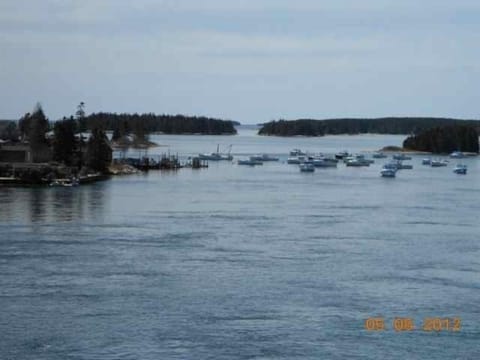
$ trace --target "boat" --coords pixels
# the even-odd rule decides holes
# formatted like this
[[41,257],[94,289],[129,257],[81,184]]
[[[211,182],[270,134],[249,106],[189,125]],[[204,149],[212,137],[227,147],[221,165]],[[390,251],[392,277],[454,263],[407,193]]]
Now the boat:
[[413,159],[411,157],[404,154],[394,154],[393,157],[394,160],[409,160]]
[[306,154],[306,153],[299,149],[294,149],[292,150],[291,150],[289,154],[293,157],[298,156],[305,156]]
[[351,156],[344,158],[344,163],[345,161],[346,166],[359,167],[366,166],[370,166],[370,164],[374,163],[374,160],[365,158],[364,155],[358,155],[354,156]]
[[299,164],[305,162],[306,159],[305,156],[293,156],[295,157],[290,157],[287,159],[287,163],[290,164]]
[[467,166],[463,164],[457,164],[453,171],[453,172],[457,174],[461,174],[466,175],[467,173]]
[[387,155],[381,152],[377,152],[372,155],[372,156],[374,159],[387,158]]
[[447,160],[436,159],[431,161],[431,167],[441,167],[449,165]]
[[245,165],[252,166],[259,165],[263,165],[263,162],[258,160],[253,159],[253,157],[249,157],[251,158],[243,160],[238,160],[237,163],[239,165]]
[[79,186],[80,183],[78,178],[73,178],[69,179],[56,179],[51,182],[50,182],[49,186],[52,187],[74,187]]
[[381,176],[384,177],[392,178],[396,176],[396,174],[397,170],[395,169],[389,168],[385,168],[384,166],[380,172]]
[[199,154],[198,156],[200,160],[220,161],[225,160],[229,161],[233,160],[233,156],[230,153],[231,149],[231,145],[230,145],[228,153],[220,153],[219,150],[219,145],[217,145],[217,151],[213,153],[207,154],[209,153]]
[[[337,167],[337,161],[330,161],[333,159],[323,158],[314,158],[312,161],[313,165],[316,167],[326,168],[329,167]],[[333,160],[335,160],[334,158]]]
[[346,151],[342,151],[344,152],[340,152],[335,154],[335,158],[341,160],[351,155]]
[[431,165],[432,159],[430,158],[424,158],[422,161],[422,165]]
[[277,161],[280,159],[277,157],[273,157],[267,154],[262,154],[260,155],[255,155],[250,157],[250,159],[263,162],[272,161]]
[[397,170],[409,169],[413,169],[413,165],[409,164],[405,164],[400,160],[398,160],[394,162],[396,166]]
[[458,151],[455,151],[453,152],[449,155],[451,159],[452,158],[464,158],[465,156],[466,155],[462,152]]
[[313,172],[315,171],[315,167],[313,163],[309,162],[303,162],[305,163],[301,163],[299,166],[301,172]]

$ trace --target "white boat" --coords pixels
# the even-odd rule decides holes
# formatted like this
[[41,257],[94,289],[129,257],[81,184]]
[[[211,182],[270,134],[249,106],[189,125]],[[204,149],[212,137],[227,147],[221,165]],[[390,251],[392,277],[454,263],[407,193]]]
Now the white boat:
[[382,177],[387,177],[392,178],[396,176],[396,174],[397,170],[395,169],[387,168],[383,167],[380,173]]
[[263,154],[259,155],[255,155],[250,157],[250,159],[264,162],[269,161],[278,161],[279,159],[280,158],[269,156],[271,155],[266,154]]
[[381,152],[377,152],[372,155],[372,156],[374,159],[387,158],[387,155]]
[[287,163],[290,164],[300,164],[306,161],[306,157],[304,156],[293,156],[295,157],[290,157],[287,159]]
[[315,166],[310,162],[303,162],[305,163],[301,163],[299,166],[301,172],[314,172],[315,170]]
[[370,166],[370,164],[374,163],[374,160],[370,159],[366,159],[364,155],[357,155],[355,156],[350,156],[344,159],[346,166],[359,167],[366,166]]
[[219,145],[217,145],[217,151],[213,153],[209,153],[199,154],[198,156],[200,160],[220,161],[225,160],[229,161],[233,160],[233,156],[230,153],[231,149],[231,145],[230,145],[228,153],[220,153],[219,150]]
[[292,149],[294,150],[290,151],[290,156],[294,157],[297,156],[305,156],[306,154],[306,153],[299,149]]
[[450,154],[450,158],[464,158],[465,156],[466,155],[462,152],[458,151],[455,151]]
[[430,158],[424,158],[422,161],[422,165],[431,165],[432,159]]
[[467,173],[467,166],[463,164],[457,164],[453,171],[453,172],[457,174],[461,174],[466,175]]
[[411,157],[404,154],[395,154],[394,156],[393,154],[393,159],[396,160],[409,160],[413,159]]
[[449,165],[447,160],[436,159],[431,161],[431,167],[441,167]]
[[73,178],[71,179],[57,179],[53,181],[48,185],[51,187],[74,187],[79,186],[79,179],[77,178]]

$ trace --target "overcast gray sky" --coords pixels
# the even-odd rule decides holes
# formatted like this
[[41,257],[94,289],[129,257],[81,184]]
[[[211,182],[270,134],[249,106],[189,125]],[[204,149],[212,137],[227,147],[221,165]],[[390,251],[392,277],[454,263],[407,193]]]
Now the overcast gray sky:
[[415,115],[478,118],[480,113],[478,98],[480,79],[480,0],[148,0],[0,0],[0,118],[16,119],[31,109],[38,100],[51,120],[73,114],[78,103],[84,100],[87,111],[178,113],[226,118],[248,123],[256,123],[278,118],[320,118],[350,116],[372,117],[392,115]]

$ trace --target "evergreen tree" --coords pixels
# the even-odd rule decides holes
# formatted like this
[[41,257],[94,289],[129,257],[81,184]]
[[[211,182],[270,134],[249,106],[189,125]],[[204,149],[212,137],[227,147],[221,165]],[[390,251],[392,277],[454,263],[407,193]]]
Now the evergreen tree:
[[111,163],[112,159],[112,150],[109,143],[108,139],[104,131],[95,127],[92,132],[87,144],[86,158],[86,162],[87,166],[95,171],[105,173],[108,171],[108,167]]
[[64,163],[69,166],[74,165],[77,159],[76,158],[77,153],[78,143],[75,136],[76,129],[76,125],[75,120],[71,119],[63,119],[65,120],[55,122],[54,129],[53,154],[54,160]]

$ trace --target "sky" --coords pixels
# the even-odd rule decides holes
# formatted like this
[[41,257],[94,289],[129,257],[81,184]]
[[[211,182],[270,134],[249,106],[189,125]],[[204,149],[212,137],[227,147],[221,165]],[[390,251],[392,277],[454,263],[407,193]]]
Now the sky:
[[40,102],[47,116],[53,120],[74,114],[78,102],[85,102],[87,112],[146,112],[208,116],[239,121],[243,123],[258,123],[276,119],[401,116],[440,116],[464,118],[479,118],[480,54],[480,0],[155,0],[0,0],[0,119],[17,119]]

